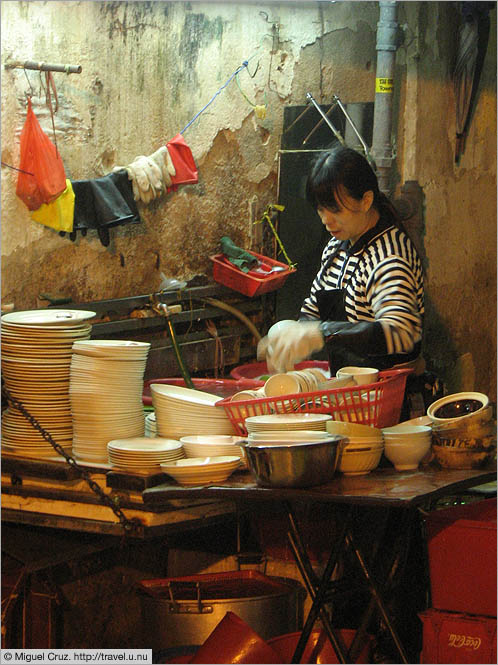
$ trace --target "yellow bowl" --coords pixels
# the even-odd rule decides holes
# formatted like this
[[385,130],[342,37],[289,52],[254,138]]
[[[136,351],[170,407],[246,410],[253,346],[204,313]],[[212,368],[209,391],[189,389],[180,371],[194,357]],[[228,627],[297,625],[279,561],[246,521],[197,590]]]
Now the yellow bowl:
[[345,475],[351,476],[354,475],[365,475],[378,466],[383,452],[383,447],[379,445],[379,447],[364,451],[344,450],[340,456],[338,469]]

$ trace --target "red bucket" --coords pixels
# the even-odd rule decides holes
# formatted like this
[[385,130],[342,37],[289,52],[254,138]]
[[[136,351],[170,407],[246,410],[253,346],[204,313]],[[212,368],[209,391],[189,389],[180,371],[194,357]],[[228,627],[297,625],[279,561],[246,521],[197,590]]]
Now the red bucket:
[[[328,664],[339,663],[336,653],[326,633],[322,630],[312,631],[304,651],[300,663],[326,663]],[[301,632],[296,632],[269,639],[268,642],[279,655],[281,659],[280,663],[291,663],[293,655],[299,640]],[[367,634],[360,653],[354,663],[371,663],[370,653],[373,640],[372,636]],[[338,637],[342,642],[341,646],[346,653],[353,640],[356,631],[351,629],[341,629],[337,631]]]

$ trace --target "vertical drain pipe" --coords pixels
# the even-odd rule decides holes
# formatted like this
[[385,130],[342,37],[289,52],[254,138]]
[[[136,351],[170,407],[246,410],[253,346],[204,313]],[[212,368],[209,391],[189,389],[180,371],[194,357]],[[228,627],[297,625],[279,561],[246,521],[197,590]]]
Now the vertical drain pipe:
[[391,138],[395,64],[396,52],[398,45],[397,1],[379,1],[380,14],[377,26],[377,40],[376,44],[377,56],[376,79],[372,148],[372,155],[376,164],[380,190],[388,195],[390,186],[390,177],[393,155]]

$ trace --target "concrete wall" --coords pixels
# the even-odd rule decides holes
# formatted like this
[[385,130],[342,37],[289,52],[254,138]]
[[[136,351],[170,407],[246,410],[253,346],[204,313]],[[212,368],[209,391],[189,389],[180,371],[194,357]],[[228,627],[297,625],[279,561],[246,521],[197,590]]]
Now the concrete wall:
[[426,299],[427,321],[425,339],[426,356],[435,370],[446,379],[449,391],[476,390],[486,392],[496,399],[496,61],[496,11],[491,12],[491,33],[476,106],[464,153],[459,165],[455,165],[455,100],[452,78],[453,65],[456,56],[458,17],[452,3],[422,2],[401,3],[399,21],[408,25],[404,47],[399,52],[400,96],[397,163],[401,182],[416,179],[424,192],[424,249],[426,256]]
[[[208,256],[217,251],[220,237],[226,234],[245,247],[256,246],[254,221],[277,196],[277,160],[284,106],[304,104],[307,90],[324,104],[336,93],[345,102],[374,101],[378,2],[242,2],[1,2],[2,64],[9,58],[82,65],[82,74],[54,74],[60,106],[55,118],[57,143],[69,178],[96,178],[142,154],[149,154],[184,128],[244,60],[250,62],[237,78],[245,95],[254,103],[267,106],[265,119],[258,118],[233,79],[184,134],[200,170],[199,184],[185,186],[140,209],[143,224],[111,228],[111,245],[103,248],[93,231],[73,242],[32,221],[25,206],[15,195],[16,172],[2,167],[2,301],[23,310],[41,305],[38,293],[63,293],[77,302],[150,293],[158,288],[161,274],[186,279],[212,273]],[[450,383],[451,389],[473,388],[496,394],[496,31],[493,27],[481,92],[463,160],[458,168],[453,163],[455,108],[450,74],[454,56],[456,15],[452,2],[399,2],[399,19],[404,28],[405,43],[398,52],[395,134],[399,183],[416,179],[423,188],[428,297],[427,350],[429,361]],[[49,137],[52,131],[38,72],[2,69],[2,162],[15,166],[19,164],[19,137],[24,121],[28,78],[34,90],[33,107]]]

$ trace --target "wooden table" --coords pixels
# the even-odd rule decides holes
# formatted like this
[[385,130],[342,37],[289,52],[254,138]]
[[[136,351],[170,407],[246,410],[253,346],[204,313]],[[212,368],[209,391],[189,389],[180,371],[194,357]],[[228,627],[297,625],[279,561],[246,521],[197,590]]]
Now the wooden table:
[[[496,468],[480,470],[442,470],[427,467],[416,471],[398,473],[392,469],[378,469],[365,476],[338,476],[326,485],[299,489],[259,487],[249,472],[237,472],[222,484],[203,487],[181,487],[173,481],[146,489],[142,493],[144,504],[160,510],[170,499],[215,497],[243,502],[271,500],[281,502],[286,510],[289,523],[288,538],[303,581],[312,601],[292,662],[299,662],[316,620],[319,616],[341,663],[354,662],[374,608],[378,610],[392,638],[401,662],[418,662],[410,660],[387,608],[385,597],[392,582],[399,559],[413,525],[414,513],[419,519],[418,509],[430,510],[435,500],[496,480]],[[330,601],[331,576],[338,562],[346,551],[352,552],[359,566],[360,575],[371,591],[371,600],[365,609],[353,642],[347,651],[342,644],[336,628],[332,625],[324,606]],[[303,543],[302,533],[293,506],[296,502],[338,504],[344,506],[344,519],[340,532],[330,546],[330,555],[321,578],[317,577],[312,567],[309,554]],[[386,511],[399,510],[399,535],[385,573],[380,575],[380,568],[386,569],[385,561],[380,562],[366,553],[359,544],[354,534],[355,512],[373,506],[383,507]],[[379,551],[385,532],[379,532],[375,543],[370,544],[374,553]]]

